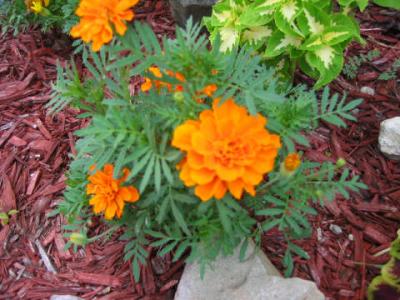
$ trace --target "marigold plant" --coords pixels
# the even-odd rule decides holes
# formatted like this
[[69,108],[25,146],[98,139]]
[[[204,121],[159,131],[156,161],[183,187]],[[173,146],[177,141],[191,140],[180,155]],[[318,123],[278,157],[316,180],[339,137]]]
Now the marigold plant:
[[[58,69],[58,77],[49,106],[51,113],[57,113],[69,105],[82,110],[83,116],[91,120],[87,127],[77,131],[76,155],[69,166],[68,185],[57,211],[65,214],[70,223],[66,228],[71,238],[69,244],[84,245],[119,228],[125,232],[120,238],[129,241],[124,250],[126,260],[131,260],[135,277],[139,277],[141,265],[148,261],[148,248],[157,247],[161,256],[171,251],[175,261],[187,253],[187,261],[199,263],[203,274],[206,266],[219,255],[231,255],[236,247],[242,244],[240,254],[246,253],[247,239],[254,239],[258,244],[263,233],[276,227],[287,244],[284,262],[289,275],[293,269],[293,256],[307,257],[307,253],[295,244],[295,239],[310,236],[312,229],[306,216],[317,213],[313,207],[333,199],[338,192],[349,198],[349,190],[356,192],[364,185],[340,163],[315,163],[294,154],[299,145],[306,148],[309,142],[304,134],[316,128],[320,119],[338,126],[346,126],[346,122],[354,119],[350,111],[360,104],[360,100],[348,101],[324,90],[321,97],[301,86],[283,90],[277,88],[275,71],[260,64],[261,58],[251,49],[221,53],[218,45],[210,50],[206,37],[201,35],[199,27],[188,23],[185,29],[177,29],[176,39],[164,39],[162,46],[149,26],[137,22],[114,42],[104,46],[97,53],[83,47],[83,62],[91,76],[81,77],[74,65]],[[111,228],[95,237],[88,228],[99,219],[92,217],[101,212],[106,213],[101,220],[109,224]],[[132,84],[140,75],[144,81],[140,88],[132,88]],[[293,172],[288,177],[281,172],[282,165]],[[96,165],[97,171],[93,173],[89,171],[90,165]]]

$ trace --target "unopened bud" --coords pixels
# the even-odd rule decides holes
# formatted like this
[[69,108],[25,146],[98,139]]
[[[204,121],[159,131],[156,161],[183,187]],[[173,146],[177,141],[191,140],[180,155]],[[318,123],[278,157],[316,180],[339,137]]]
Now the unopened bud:
[[320,190],[316,190],[316,192],[315,193],[318,198],[319,199],[323,198],[324,195],[322,191]]
[[70,240],[73,244],[81,246],[85,245],[87,243],[87,239],[86,235],[83,234],[78,232],[75,232],[70,235]]
[[339,158],[336,162],[336,166],[337,168],[341,168],[345,166],[347,162],[346,161],[344,158]]
[[179,103],[183,102],[184,98],[184,96],[183,92],[178,92],[180,91],[176,92],[173,95],[174,100],[178,103]]

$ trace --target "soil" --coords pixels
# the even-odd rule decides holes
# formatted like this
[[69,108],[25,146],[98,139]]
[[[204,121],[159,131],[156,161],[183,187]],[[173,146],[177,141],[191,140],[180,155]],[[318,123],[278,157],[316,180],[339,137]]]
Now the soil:
[[[69,108],[54,116],[48,115],[45,105],[51,97],[51,83],[56,77],[56,64],[68,61],[72,52],[70,41],[55,33],[42,34],[35,27],[17,36],[5,35],[0,40],[0,211],[17,209],[18,213],[11,217],[8,225],[0,226],[0,299],[45,299],[54,294],[76,295],[86,299],[172,299],[184,266],[183,260],[173,263],[169,254],[162,258],[156,257],[156,249],[152,250],[148,265],[141,268],[141,282],[133,281],[130,263],[122,261],[125,242],[119,240],[120,232],[116,232],[107,240],[96,242],[76,252],[63,250],[66,240],[63,236],[62,225],[66,223],[62,216],[47,217],[61,199],[66,179],[65,174],[69,160],[69,153],[74,153],[75,138],[72,132],[86,125],[86,121],[75,118],[78,112]],[[358,123],[349,123],[347,128],[336,128],[324,123],[310,138],[312,146],[304,152],[307,157],[316,161],[335,160],[340,157],[345,158],[352,173],[360,175],[370,189],[359,195],[353,194],[350,200],[338,198],[324,207],[316,206],[319,214],[310,220],[314,228],[312,238],[296,242],[312,256],[308,261],[296,257],[294,276],[313,280],[329,299],[363,299],[370,280],[379,273],[379,266],[388,260],[387,254],[376,255],[388,247],[396,235],[400,218],[400,164],[381,155],[377,145],[380,121],[400,114],[399,77],[386,81],[376,79],[380,74],[390,69],[396,58],[400,58],[400,13],[371,5],[365,13],[356,15],[361,23],[361,32],[367,43],[363,46],[354,43],[346,50],[347,59],[373,49],[380,50],[380,56],[362,65],[355,80],[341,76],[330,85],[331,89],[341,93],[347,91],[348,99],[363,98],[364,102],[357,113]],[[144,1],[136,10],[136,18],[148,22],[159,35],[173,36],[175,27],[166,1]],[[277,231],[271,230],[264,235],[262,247],[277,267],[283,271],[281,263],[285,247],[282,237]],[[374,96],[360,92],[365,85],[376,91]],[[298,82],[313,82],[299,74],[295,77]],[[105,228],[96,222],[92,232],[100,232]]]

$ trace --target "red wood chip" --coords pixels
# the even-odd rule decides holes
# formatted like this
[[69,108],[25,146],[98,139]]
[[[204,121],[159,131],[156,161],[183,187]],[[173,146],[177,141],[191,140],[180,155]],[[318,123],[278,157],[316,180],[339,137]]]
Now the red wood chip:
[[57,275],[61,278],[63,278],[76,282],[90,284],[107,286],[116,287],[120,287],[122,284],[119,278],[115,276],[103,274],[90,273],[80,272],[71,272],[73,273],[61,274]]
[[40,175],[40,168],[33,173],[31,174],[29,184],[26,193],[27,195],[31,195],[33,192],[35,188]]
[[71,258],[71,255],[69,250],[65,250],[65,242],[61,234],[56,234],[55,239],[55,243],[58,253],[59,257],[67,260]]
[[25,146],[27,143],[26,141],[16,136],[12,136],[8,141],[8,143],[9,143],[17,147]]

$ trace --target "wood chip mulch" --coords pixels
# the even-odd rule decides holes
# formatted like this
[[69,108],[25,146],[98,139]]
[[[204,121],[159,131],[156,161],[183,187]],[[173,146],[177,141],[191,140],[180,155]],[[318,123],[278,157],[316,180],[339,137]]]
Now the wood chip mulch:
[[[16,37],[4,36],[0,41],[0,211],[17,209],[19,213],[11,218],[9,225],[0,226],[0,299],[47,299],[54,294],[77,295],[85,299],[172,299],[183,268],[183,260],[173,263],[170,254],[162,258],[156,258],[156,249],[152,249],[148,267],[141,267],[142,280],[137,284],[132,277],[131,266],[122,260],[124,243],[118,240],[119,231],[106,241],[97,242],[76,253],[64,250],[65,240],[62,234],[62,226],[66,221],[60,216],[50,218],[46,216],[61,200],[69,154],[74,152],[74,131],[85,125],[85,121],[76,118],[77,111],[68,109],[55,116],[48,116],[44,106],[50,97],[50,82],[55,79],[57,60],[64,62],[70,58],[70,43],[59,36],[44,35],[34,30]],[[373,7],[357,17],[362,21],[362,33],[368,44],[364,48],[355,44],[348,50],[347,57],[379,48],[381,55],[371,63],[364,64],[354,82],[341,77],[330,86],[337,91],[347,90],[351,99],[360,97],[366,99],[359,110],[357,123],[350,123],[347,129],[334,128],[326,124],[310,137],[313,147],[306,152],[307,157],[316,161],[335,160],[339,157],[345,157],[353,174],[360,174],[370,190],[353,196],[351,200],[338,199],[324,208],[318,207],[319,215],[311,219],[314,229],[312,238],[298,242],[311,256],[310,260],[296,259],[295,276],[315,281],[328,299],[363,299],[369,282],[379,271],[378,265],[387,261],[388,255],[374,256],[388,247],[398,228],[400,217],[400,164],[383,157],[376,145],[381,120],[400,114],[398,80],[384,81],[376,80],[380,73],[389,69],[394,60],[400,57],[400,17],[391,11]],[[144,1],[137,10],[136,18],[150,23],[157,33],[172,36],[175,29],[165,1]],[[285,245],[279,232],[270,231],[264,236],[263,249],[278,268],[282,269],[281,261]],[[375,89],[376,95],[372,96],[359,92],[364,85]],[[93,227],[93,233],[100,232],[103,228],[96,223]]]
[[[151,249],[148,267],[141,267],[141,282],[135,282],[132,275],[132,266],[123,260],[123,248],[126,242],[117,240],[122,232],[117,232],[109,240],[96,242],[75,253],[71,250],[64,251],[66,240],[63,236],[62,227],[65,222],[62,216],[46,217],[62,198],[62,192],[65,187],[65,173],[69,160],[69,153],[75,153],[73,131],[85,126],[85,121],[76,118],[77,111],[68,109],[54,116],[48,115],[44,106],[50,98],[51,82],[56,79],[56,69],[57,61],[63,63],[70,59],[72,51],[69,40],[58,34],[42,34],[33,29],[16,37],[8,35],[2,37],[0,41],[0,211],[6,212],[15,208],[19,212],[10,219],[9,225],[0,226],[0,299],[46,299],[55,294],[77,295],[85,299],[172,299],[183,268],[183,261],[173,262],[170,254],[162,258],[156,257],[156,251]],[[136,19],[143,20],[152,25],[158,35],[174,35],[175,26],[165,1],[144,1],[136,10]],[[93,224],[93,233],[98,233],[104,229],[100,224]]]
[[[338,198],[332,203],[327,204],[325,208],[317,207],[318,215],[310,220],[314,230],[311,238],[298,242],[311,256],[310,260],[296,259],[295,276],[314,281],[329,300],[337,300],[364,299],[369,282],[380,272],[379,266],[388,261],[388,254],[378,255],[389,246],[400,226],[400,163],[387,158],[378,150],[379,123],[388,118],[400,116],[400,88],[398,72],[396,78],[388,81],[376,80],[382,72],[389,70],[395,60],[400,58],[400,13],[374,6],[368,8],[364,14],[358,14],[357,18],[361,21],[361,32],[368,45],[363,47],[354,43],[345,54],[347,58],[376,49],[382,54],[371,62],[362,65],[355,80],[349,80],[342,76],[330,85],[332,89],[340,93],[346,91],[349,95],[349,99],[363,98],[364,102],[359,108],[357,115],[358,121],[354,123],[348,123],[348,128],[342,129],[325,124],[314,134],[310,135],[312,147],[305,152],[307,158],[322,162],[328,160],[335,161],[340,157],[345,158],[352,174],[358,174],[369,189],[358,195],[353,194],[351,200]],[[281,262],[285,249],[281,235],[275,231],[270,231],[264,237],[263,248],[276,266],[283,270]],[[372,88],[376,94],[372,96],[359,91],[365,86]]]

